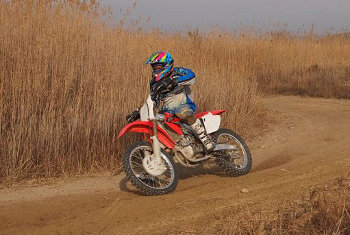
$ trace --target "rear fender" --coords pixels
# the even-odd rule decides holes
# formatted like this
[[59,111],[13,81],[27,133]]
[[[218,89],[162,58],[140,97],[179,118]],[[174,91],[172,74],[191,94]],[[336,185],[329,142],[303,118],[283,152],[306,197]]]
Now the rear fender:
[[[152,122],[142,121],[136,121],[126,125],[119,133],[118,135],[118,139],[128,132],[134,132],[145,133],[152,137],[153,133],[153,127]],[[172,139],[166,132],[166,131],[158,126],[157,128],[158,130],[158,138],[160,142],[170,149],[174,149],[175,143]]]
[[226,111],[224,110],[213,110],[213,111],[198,113],[195,114],[195,115],[197,118],[198,119],[209,113],[209,112],[213,114],[214,115],[220,115]]
[[[164,113],[165,117],[165,122],[168,123],[174,123],[182,121],[176,116],[168,113]],[[209,113],[209,112],[213,114],[214,115],[220,115],[225,112],[227,111],[223,110],[211,110],[213,111],[198,113],[194,114],[197,119],[198,119]],[[180,133],[176,131],[179,135]],[[170,121],[168,120],[171,119]]]

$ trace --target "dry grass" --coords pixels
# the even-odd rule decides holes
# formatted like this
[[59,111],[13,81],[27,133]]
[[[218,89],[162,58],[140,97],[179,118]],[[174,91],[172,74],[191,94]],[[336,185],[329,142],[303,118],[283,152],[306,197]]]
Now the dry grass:
[[247,34],[235,35],[214,32],[202,35],[195,31],[186,33],[163,33],[157,30],[145,32],[139,29],[139,21],[124,28],[124,20],[115,26],[109,19],[110,12],[95,2],[65,1],[14,0],[0,2],[0,120],[1,126],[0,141],[0,178],[9,180],[83,173],[98,170],[113,169],[118,166],[123,148],[131,141],[130,137],[117,142],[117,133],[125,123],[124,116],[142,103],[147,94],[150,69],[142,64],[150,54],[158,50],[168,50],[175,58],[176,65],[190,68],[197,74],[198,82],[194,87],[197,97],[196,101],[201,110],[212,109],[225,109],[229,112],[224,116],[225,126],[233,128],[246,137],[258,133],[258,126],[266,121],[266,111],[259,106],[258,91],[298,93],[331,97],[349,97],[349,74],[350,50],[349,41],[345,36],[329,37],[316,40],[313,36],[298,38],[292,36],[267,34],[262,36]]
[[328,184],[312,188],[302,200],[289,203],[279,210],[276,217],[268,222],[264,221],[264,231],[270,234],[350,234],[350,178],[338,178],[334,183]]
[[[204,218],[199,218],[198,223],[200,224],[192,234],[224,234],[228,235],[239,234],[277,234],[296,234],[294,235],[312,234],[316,235],[321,234],[350,234],[350,177],[341,177],[329,184],[312,187],[301,199],[287,202],[279,206],[280,210],[263,211],[254,208],[254,204],[243,206],[236,206],[232,208],[229,206],[220,210],[209,218],[204,219],[212,221],[206,226],[202,225]],[[166,234],[180,234],[185,228],[179,228],[177,229],[169,229]]]
[[311,35],[298,38],[283,35],[276,38],[272,38],[271,41],[264,45],[265,58],[260,58],[253,64],[256,64],[259,60],[261,65],[256,68],[256,75],[258,79],[260,89],[265,92],[272,93],[299,95],[304,95],[329,98],[350,98],[350,38],[343,34],[318,37]]
[[25,178],[53,176],[65,174],[78,174],[95,170],[113,169],[117,166],[126,144],[131,142],[129,137],[117,142],[116,135],[125,123],[125,116],[141,104],[147,95],[151,69],[143,64],[150,54],[158,50],[168,50],[174,55],[178,66],[187,66],[197,73],[198,83],[195,88],[200,109],[228,109],[225,122],[247,136],[251,131],[257,118],[264,118],[264,114],[258,106],[257,86],[251,74],[234,69],[234,63],[228,63],[224,60],[233,56],[234,48],[220,52],[231,44],[230,39],[214,37],[206,40],[195,34],[184,37],[178,34],[170,35],[155,31],[145,32],[136,29],[137,25],[130,25],[136,30],[124,29],[122,24],[112,27],[106,10],[94,3],[87,5],[81,4],[77,1],[25,1],[0,1],[0,96],[1,146],[0,178],[19,180]]

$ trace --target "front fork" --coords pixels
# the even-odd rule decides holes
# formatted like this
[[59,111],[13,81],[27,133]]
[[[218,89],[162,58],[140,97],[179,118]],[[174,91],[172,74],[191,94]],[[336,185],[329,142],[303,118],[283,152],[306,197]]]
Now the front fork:
[[153,154],[147,151],[145,152],[145,156],[143,160],[142,161],[143,166],[146,172],[152,176],[159,176],[164,173],[167,169],[162,160],[161,155],[161,149],[160,144],[158,139],[157,126],[158,124],[156,119],[152,119],[154,120],[151,120],[153,125],[153,136],[150,137],[151,140],[152,138],[152,142]]
[[158,135],[158,125],[157,120],[155,115],[157,112],[157,108],[154,104],[153,100],[152,100],[150,95],[149,95],[146,102],[147,103],[149,118],[153,125],[153,136],[149,137],[152,139],[152,144],[154,160],[154,163],[161,165],[162,164],[162,160],[160,155],[161,151],[160,142],[159,144]]
[[157,125],[158,127],[157,120],[155,119],[152,120],[153,128],[153,136],[151,137],[152,141],[153,153],[157,162],[159,162],[161,161],[160,150],[161,152],[160,144],[158,138],[158,132]]

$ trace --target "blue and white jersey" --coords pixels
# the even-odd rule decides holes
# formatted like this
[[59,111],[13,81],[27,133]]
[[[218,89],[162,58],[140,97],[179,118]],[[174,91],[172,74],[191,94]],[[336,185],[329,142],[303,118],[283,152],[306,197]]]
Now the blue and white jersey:
[[177,67],[175,67],[172,74],[172,77],[176,77],[178,81],[178,84],[182,86],[187,85],[191,85],[195,83],[196,77],[195,79],[195,74],[189,69]]
[[192,92],[190,88],[191,85],[195,84],[196,81],[195,74],[189,69],[179,67],[175,67],[171,76],[177,78],[178,82],[178,86],[172,91],[166,94],[166,96],[162,99],[164,103],[162,109],[167,112],[174,113],[183,107],[187,107],[191,109],[195,112],[196,110],[196,106],[194,102],[194,97]]

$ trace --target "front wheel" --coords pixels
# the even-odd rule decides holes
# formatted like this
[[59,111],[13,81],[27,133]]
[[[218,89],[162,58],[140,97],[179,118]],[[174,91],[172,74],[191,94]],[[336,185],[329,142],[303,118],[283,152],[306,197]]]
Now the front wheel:
[[152,146],[149,142],[143,141],[139,141],[129,146],[124,155],[123,160],[123,167],[126,174],[130,181],[139,189],[146,195],[160,195],[169,193],[175,190],[178,183],[178,174],[177,169],[173,160],[164,150],[161,150],[161,165],[160,170],[155,170],[151,163],[150,156],[152,156]]
[[248,147],[245,143],[243,139],[236,133],[229,129],[220,129],[213,134],[213,139],[216,144],[227,144],[234,147],[236,149],[229,150],[225,150],[221,151],[216,154],[216,164],[222,168],[229,176],[234,177],[247,174],[250,170],[252,165],[252,161],[251,154]]

